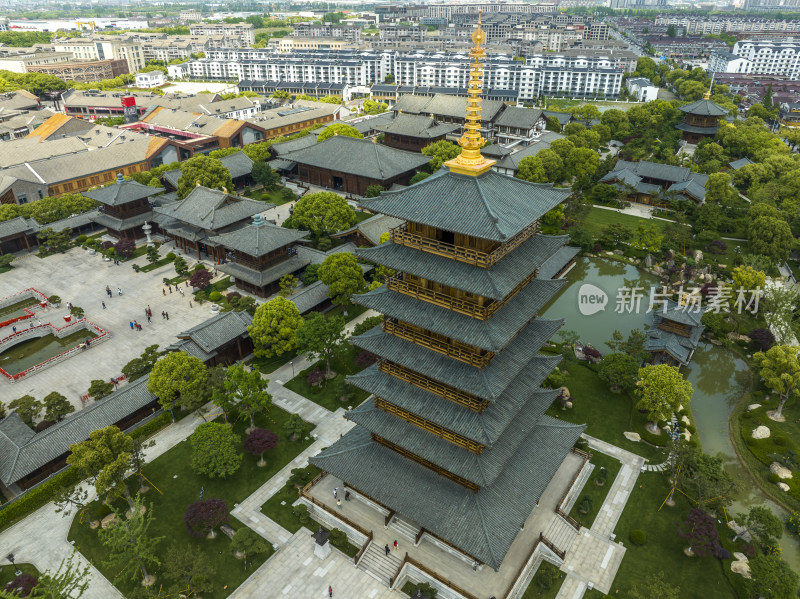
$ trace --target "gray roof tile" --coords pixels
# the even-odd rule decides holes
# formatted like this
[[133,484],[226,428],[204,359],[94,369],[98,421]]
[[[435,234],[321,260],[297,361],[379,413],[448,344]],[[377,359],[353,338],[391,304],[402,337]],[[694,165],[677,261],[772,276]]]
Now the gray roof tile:
[[123,180],[118,175],[118,180],[113,183],[100,188],[84,192],[81,194],[108,206],[117,206],[156,195],[164,191],[164,188],[143,185],[133,180]]
[[212,352],[239,337],[247,334],[247,329],[252,323],[252,317],[246,312],[232,311],[221,313],[177,335],[179,339],[190,339],[196,343],[206,352]]
[[210,241],[230,249],[242,252],[250,256],[257,257],[263,256],[277,249],[295,242],[309,235],[309,232],[280,227],[258,219],[259,224],[255,223],[237,230],[210,237]]
[[200,229],[215,231],[252,217],[256,214],[274,207],[274,205],[256,201],[200,186],[193,189],[183,200],[155,208],[155,212]]

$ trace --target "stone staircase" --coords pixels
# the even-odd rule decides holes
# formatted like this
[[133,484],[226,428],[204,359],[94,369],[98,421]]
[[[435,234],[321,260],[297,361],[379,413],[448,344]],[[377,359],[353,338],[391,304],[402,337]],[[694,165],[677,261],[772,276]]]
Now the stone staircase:
[[409,541],[413,544],[419,531],[419,528],[407,521],[395,515],[389,524],[388,528],[391,534],[395,534],[399,537],[401,537]]
[[544,536],[560,550],[566,553],[570,548],[579,534],[577,530],[565,520],[557,515],[544,533]]
[[360,560],[357,567],[365,572],[385,585],[389,586],[390,581],[397,573],[402,561],[398,551],[393,550],[386,556],[384,547],[372,541]]

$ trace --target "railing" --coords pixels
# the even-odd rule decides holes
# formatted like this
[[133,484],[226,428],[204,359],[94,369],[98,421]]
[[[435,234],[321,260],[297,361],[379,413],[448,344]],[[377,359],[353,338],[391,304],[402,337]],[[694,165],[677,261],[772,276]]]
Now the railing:
[[686,337],[688,337],[690,333],[689,327],[683,326],[677,326],[668,324],[663,321],[658,325],[659,329]]
[[45,302],[49,301],[47,296],[40,292],[36,288],[31,287],[11,295],[0,298],[0,309],[13,304],[25,298],[34,297],[40,302]]
[[427,575],[436,580],[460,594],[467,599],[477,599],[479,598],[453,582],[443,577],[437,573],[406,554],[406,558],[404,561],[415,567]]
[[410,559],[407,552],[406,552],[404,557],[400,564],[396,570],[393,576],[390,577],[389,582],[389,588],[393,589],[406,563],[408,563]]
[[454,297],[443,293],[434,291],[402,280],[402,276],[398,273],[387,279],[386,285],[388,289],[413,297],[480,320],[486,320],[497,310],[493,305],[499,302],[492,301],[488,306],[481,306],[473,302]]
[[510,598],[515,586],[529,564],[535,553],[540,543],[540,539],[537,539],[527,557],[522,563],[515,576],[512,580],[504,596],[504,599],[508,599]]
[[565,552],[559,549],[549,540],[540,532],[539,537],[539,541],[553,551],[560,559],[565,560]]
[[422,527],[418,532],[415,538],[414,542],[415,546],[419,544],[423,535],[424,535],[426,531],[424,527]]
[[385,516],[385,519],[384,526],[387,527],[389,526],[391,520],[395,514],[395,512],[389,509],[389,513]]
[[309,501],[314,505],[322,509],[327,512],[335,518],[344,522],[365,536],[370,536],[371,532],[351,520],[312,496],[307,492],[310,488],[325,476],[324,472],[318,475],[300,491],[300,495]]
[[462,391],[450,386],[428,378],[420,374],[393,363],[381,361],[378,366],[379,370],[441,397],[445,399],[469,408],[480,413],[487,407],[489,402],[478,397]]
[[383,330],[398,337],[427,348],[470,365],[480,368],[486,367],[494,356],[494,352],[476,353],[481,351],[466,345],[442,341],[424,333],[407,327],[389,320],[385,320],[382,326]]
[[534,222],[491,252],[485,252],[432,239],[417,234],[409,233],[407,223],[402,224],[390,230],[390,238],[392,242],[402,245],[419,249],[459,261],[485,268],[489,268],[536,233],[538,229],[538,222]]
[[373,533],[374,532],[370,531],[365,542],[364,542],[362,546],[354,557],[354,565],[358,566],[359,561],[366,551],[369,545],[373,540]]
[[573,486],[577,480],[586,464],[591,457],[591,454],[580,449],[574,447],[570,450],[577,455],[583,458],[583,462],[580,468],[576,471],[567,487],[561,497],[557,505],[555,512],[558,516],[561,516],[564,520],[578,531],[581,529],[581,524],[562,509],[562,507]]

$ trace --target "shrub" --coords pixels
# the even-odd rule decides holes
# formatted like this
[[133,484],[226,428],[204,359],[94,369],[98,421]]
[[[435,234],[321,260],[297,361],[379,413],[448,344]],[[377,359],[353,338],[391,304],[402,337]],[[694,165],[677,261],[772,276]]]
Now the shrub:
[[748,334],[748,336],[751,340],[751,344],[754,351],[761,351],[765,352],[773,346],[775,342],[775,338],[773,334],[770,330],[763,328],[752,329]]
[[21,519],[54,499],[56,493],[65,487],[70,488],[83,479],[83,475],[80,470],[70,467],[31,490],[18,499],[6,504],[0,512],[0,531]]
[[637,529],[630,532],[630,538],[631,542],[638,546],[643,546],[646,542],[646,533],[642,530]]
[[777,436],[773,437],[773,443],[776,445],[780,446],[784,446],[787,444],[787,440],[785,437],[781,436]]
[[176,256],[176,254],[171,252],[166,255],[166,259],[170,260],[171,261],[175,260]]
[[307,376],[307,383],[311,386],[319,386],[325,379],[325,375],[319,367],[316,367],[310,371]]
[[86,235],[79,235],[76,239],[76,240],[78,243],[82,243],[86,241],[88,238],[88,236]]
[[781,481],[780,477],[777,473],[771,472],[768,476],[768,481],[774,484],[775,484]]
[[419,590],[423,596],[427,596],[432,599],[436,598],[439,590],[431,586],[430,583],[424,582],[422,583],[413,584],[410,590],[410,596],[414,596]]
[[721,254],[727,251],[728,246],[726,242],[718,239],[711,242],[706,248],[709,252],[717,254]]
[[332,545],[339,548],[346,546],[348,542],[347,534],[337,528],[333,528],[330,532],[329,540]]
[[242,297],[240,293],[233,291],[235,292],[231,292],[226,295],[226,300],[231,303],[232,303]]
[[91,510],[96,520],[101,520],[113,512],[112,508],[106,503],[98,501],[94,502],[99,504],[92,510]]
[[9,593],[13,593],[13,596],[20,597],[28,597],[31,593],[33,589],[38,583],[37,579],[33,576],[29,574],[22,574],[16,577],[5,586],[4,590]]
[[598,253],[602,252],[603,248],[599,243],[595,243],[592,248],[592,251],[597,254]]
[[222,296],[220,292],[218,291],[212,291],[208,296],[210,301],[215,302],[219,301],[220,300]]
[[301,503],[293,507],[293,513],[294,515],[302,525],[306,525],[311,520],[308,509],[306,505]]
[[195,300],[199,303],[197,304],[201,304],[207,300],[208,300],[208,295],[203,291],[198,291],[195,295]]
[[731,554],[729,550],[728,550],[723,547],[719,547],[717,551],[716,557],[721,560],[726,560],[731,558]]
[[133,264],[132,267],[135,272],[139,272],[140,270],[140,266],[137,264]]
[[751,437],[747,437],[746,442],[747,445],[751,447],[755,447],[757,444],[757,440],[754,438],[750,436]]
[[317,249],[321,251],[326,251],[330,250],[332,246],[332,242],[330,238],[326,236],[320,238],[317,245]]
[[587,514],[592,509],[593,505],[593,501],[591,496],[584,496],[581,500],[578,509],[581,514]]
[[686,426],[686,430],[687,430],[693,435],[697,433],[697,430],[695,426],[690,424]]
[[377,326],[381,324],[383,320],[383,316],[371,316],[366,318],[355,326],[353,330],[353,337],[358,336]]

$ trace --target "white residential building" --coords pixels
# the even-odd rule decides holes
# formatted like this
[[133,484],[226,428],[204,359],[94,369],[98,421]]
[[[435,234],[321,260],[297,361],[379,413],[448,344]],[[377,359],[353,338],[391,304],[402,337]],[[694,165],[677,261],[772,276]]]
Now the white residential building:
[[236,23],[232,24],[224,23],[197,23],[190,25],[190,31],[191,35],[223,35],[225,38],[236,39],[241,43],[236,45],[250,46],[255,43],[254,26],[250,23]]
[[800,39],[794,38],[789,38],[782,40],[744,40],[736,42],[732,50],[732,54],[750,61],[751,65],[749,73],[757,74],[777,74],[784,75],[792,79],[800,78]]
[[708,70],[713,73],[752,73],[753,63],[747,58],[738,56],[730,52],[724,51],[720,51],[710,54]]
[[121,59],[127,61],[129,73],[136,73],[146,65],[141,43],[119,38],[119,36],[93,36],[89,38],[58,38],[53,41],[53,50],[57,52],[71,52],[77,60],[86,61],[91,61],[111,59]]
[[639,102],[648,102],[657,99],[659,88],[653,85],[650,80],[642,77],[637,77],[635,78],[629,78],[626,82],[626,87],[629,93],[634,95]]
[[137,88],[151,88],[158,87],[166,83],[166,75],[160,70],[155,70],[143,73],[137,73],[135,76],[135,84]]

